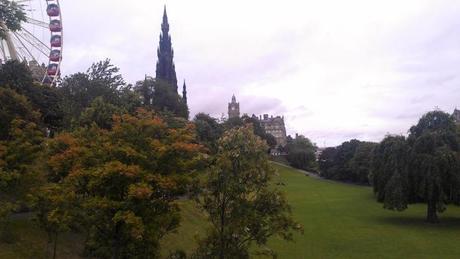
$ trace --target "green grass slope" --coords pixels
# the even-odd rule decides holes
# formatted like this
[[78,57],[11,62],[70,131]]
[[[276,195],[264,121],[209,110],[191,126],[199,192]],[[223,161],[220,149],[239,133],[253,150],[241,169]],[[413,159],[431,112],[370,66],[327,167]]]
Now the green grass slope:
[[[424,222],[426,206],[422,205],[413,205],[407,210],[403,212],[396,212],[384,210],[381,205],[375,201],[371,187],[357,186],[308,177],[294,169],[278,165],[273,165],[279,172],[279,178],[285,185],[279,187],[284,190],[292,206],[295,219],[304,225],[304,234],[295,236],[295,242],[288,242],[275,238],[268,244],[278,252],[279,258],[375,258],[460,258],[460,207],[450,206],[447,211],[440,216],[441,224],[431,225]],[[204,215],[197,210],[190,201],[182,203],[184,221],[178,232],[167,237],[163,247],[167,250],[182,249],[188,251],[195,246],[194,236],[203,233],[204,225],[203,221]]]
[[276,165],[282,181],[286,184],[283,188],[293,208],[295,218],[304,225],[304,236],[296,236],[296,243],[287,243],[276,239],[271,242],[272,247],[279,252],[280,258],[460,258],[460,208],[451,205],[446,212],[441,215],[441,223],[437,225],[431,225],[424,222],[426,206],[422,205],[414,205],[404,212],[395,212],[382,209],[382,204],[375,202],[371,187],[356,186],[307,177],[289,168]]

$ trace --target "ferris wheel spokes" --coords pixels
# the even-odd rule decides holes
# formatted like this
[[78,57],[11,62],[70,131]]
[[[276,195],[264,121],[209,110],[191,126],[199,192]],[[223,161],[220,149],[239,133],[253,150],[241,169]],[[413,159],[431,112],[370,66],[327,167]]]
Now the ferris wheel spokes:
[[9,15],[18,17],[15,26],[0,21],[0,27],[2,34],[0,34],[0,63],[7,60],[15,60],[27,62],[31,70],[33,70],[35,79],[43,82],[52,84],[56,81],[60,74],[59,72],[62,60],[63,38],[62,14],[59,0],[10,0],[6,2],[8,7],[0,11],[9,12]]

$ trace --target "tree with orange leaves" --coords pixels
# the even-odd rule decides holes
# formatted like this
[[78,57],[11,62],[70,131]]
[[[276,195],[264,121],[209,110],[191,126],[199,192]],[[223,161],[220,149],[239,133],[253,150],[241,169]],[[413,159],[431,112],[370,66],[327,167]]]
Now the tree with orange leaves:
[[73,133],[66,133],[59,135],[49,143],[49,157],[47,164],[49,180],[60,185],[69,193],[74,194],[75,207],[79,209],[75,213],[75,224],[83,229],[88,234],[84,252],[89,256],[100,258],[153,258],[159,254],[159,241],[163,236],[177,227],[179,223],[179,209],[173,202],[186,188],[187,179],[202,159],[201,146],[196,144],[193,125],[183,119],[176,119],[173,128],[156,114],[141,109],[134,115],[114,116],[112,130],[102,129],[95,125],[77,130]]

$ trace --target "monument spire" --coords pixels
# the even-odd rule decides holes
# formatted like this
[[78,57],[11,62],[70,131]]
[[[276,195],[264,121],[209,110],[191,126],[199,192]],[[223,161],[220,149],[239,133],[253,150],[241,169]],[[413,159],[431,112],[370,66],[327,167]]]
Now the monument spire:
[[187,105],[187,96],[186,83],[184,79],[183,88],[182,97],[186,105]]
[[166,6],[164,8],[163,21],[161,27],[161,31],[158,50],[157,51],[158,60],[156,66],[156,79],[163,80],[172,85],[177,93],[177,80],[174,61],[173,62],[174,54],[174,50],[173,52],[171,37],[169,33],[169,24],[167,15]]

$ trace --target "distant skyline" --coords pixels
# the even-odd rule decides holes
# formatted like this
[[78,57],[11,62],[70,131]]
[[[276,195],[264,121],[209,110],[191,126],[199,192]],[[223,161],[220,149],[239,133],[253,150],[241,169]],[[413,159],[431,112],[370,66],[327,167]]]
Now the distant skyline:
[[190,1],[182,0],[162,1],[80,0],[76,1],[61,1],[65,31],[64,59],[61,72],[66,75],[86,70],[93,62],[108,58],[119,67],[126,81],[133,84],[147,75],[155,75],[156,57],[164,4],[167,8],[179,86],[186,78],[189,104],[192,117],[198,112],[204,112],[219,118],[227,112],[227,105],[234,93],[240,103],[242,113],[284,115],[288,134],[300,133],[308,137],[319,146],[331,146],[355,138],[362,140],[379,141],[387,134],[405,134],[411,125],[415,124],[420,116],[436,107],[450,113],[460,104],[460,0],[390,0],[384,1],[370,0],[280,1],[244,0],[224,1],[200,0]]

